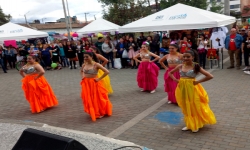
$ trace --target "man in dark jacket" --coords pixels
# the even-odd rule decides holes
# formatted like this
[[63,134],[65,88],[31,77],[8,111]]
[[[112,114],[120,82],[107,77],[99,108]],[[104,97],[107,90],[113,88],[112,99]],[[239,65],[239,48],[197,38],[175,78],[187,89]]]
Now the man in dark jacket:
[[137,42],[140,49],[141,47],[143,42],[145,42],[147,40],[145,36],[144,37],[143,32],[141,32],[139,37],[137,38]]
[[121,61],[122,68],[127,68],[127,67],[128,61],[127,63],[128,58],[123,58],[122,56],[124,51],[128,52],[127,51],[127,45],[124,41],[123,38],[120,38],[120,40],[118,44],[116,46],[117,53],[118,57],[122,60]]

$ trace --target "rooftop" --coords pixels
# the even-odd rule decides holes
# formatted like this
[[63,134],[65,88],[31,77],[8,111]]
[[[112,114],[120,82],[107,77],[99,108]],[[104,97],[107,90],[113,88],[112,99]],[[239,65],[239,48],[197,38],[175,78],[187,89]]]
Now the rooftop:
[[[66,24],[64,23],[55,23],[51,24],[30,24],[30,26],[35,28],[39,30],[52,29],[62,29],[66,28]],[[81,28],[87,25],[89,23],[74,23],[76,24],[72,24],[72,28]],[[23,26],[26,27],[30,27],[26,24],[18,24]]]

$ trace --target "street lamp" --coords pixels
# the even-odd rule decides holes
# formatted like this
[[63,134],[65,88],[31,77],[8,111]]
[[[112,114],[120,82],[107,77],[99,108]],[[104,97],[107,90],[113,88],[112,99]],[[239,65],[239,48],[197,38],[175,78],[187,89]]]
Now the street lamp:
[[45,24],[44,20],[48,18],[43,18],[41,19],[43,24],[44,22]]
[[27,18],[26,19],[26,14],[27,14],[31,11],[29,11],[25,14],[24,15],[26,24],[28,25]]

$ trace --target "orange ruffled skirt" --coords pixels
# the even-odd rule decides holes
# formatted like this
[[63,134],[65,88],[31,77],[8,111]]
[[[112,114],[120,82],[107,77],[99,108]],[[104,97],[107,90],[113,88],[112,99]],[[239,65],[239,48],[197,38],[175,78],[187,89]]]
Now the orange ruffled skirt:
[[22,80],[22,88],[24,92],[26,100],[30,103],[31,111],[33,113],[38,113],[50,107],[52,107],[58,105],[58,102],[56,96],[55,96],[53,91],[49,84],[46,80],[44,76],[39,77],[37,80],[34,80],[34,78],[38,75],[36,74],[31,74],[33,75],[28,75],[24,78]]
[[84,78],[81,82],[82,89],[81,96],[83,102],[84,110],[84,111],[90,115],[93,121],[96,121],[96,119],[101,117],[105,115],[111,116],[112,114],[112,105],[108,97],[108,92],[106,88],[104,87],[103,82],[96,82],[94,78]]
[[193,81],[195,81],[195,79],[189,79],[181,78],[177,86],[175,93],[176,99],[178,104],[182,110],[182,111],[184,115],[184,120],[187,128],[193,131],[197,130],[202,127],[206,124],[214,124],[216,123],[216,119],[214,114],[210,108],[209,105],[209,98],[207,93],[201,84],[193,85]]

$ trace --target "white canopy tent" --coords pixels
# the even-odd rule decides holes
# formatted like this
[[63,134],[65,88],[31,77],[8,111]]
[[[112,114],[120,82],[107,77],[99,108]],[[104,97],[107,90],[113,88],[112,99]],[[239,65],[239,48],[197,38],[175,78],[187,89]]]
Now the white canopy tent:
[[39,31],[32,29],[19,25],[10,22],[5,24],[1,26],[0,27],[0,41],[9,40],[26,40],[30,38],[47,37],[48,37],[48,33]]
[[175,5],[146,17],[125,25],[118,29],[120,33],[133,32],[159,31],[175,30],[192,29],[208,28],[225,26],[233,23],[236,21],[235,17],[228,16],[212,12],[189,6],[180,3]]
[[101,18],[98,19],[92,22],[86,26],[81,29],[77,31],[77,33],[82,34],[96,33],[103,32],[113,32],[118,31],[119,27],[122,27],[120,26],[108,21]]

